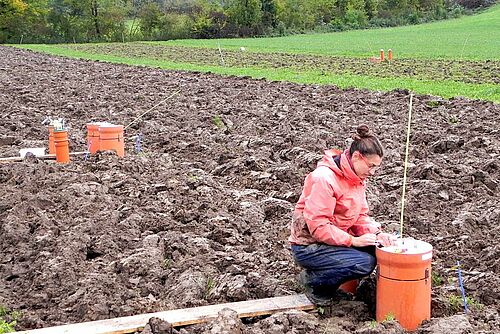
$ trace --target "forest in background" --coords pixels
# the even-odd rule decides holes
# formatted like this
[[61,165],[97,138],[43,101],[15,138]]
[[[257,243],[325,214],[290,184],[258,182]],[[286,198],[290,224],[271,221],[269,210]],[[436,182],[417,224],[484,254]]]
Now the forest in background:
[[200,38],[217,38],[263,36],[279,36],[316,31],[326,32],[414,24],[455,17],[470,13],[474,10],[495,4],[495,0],[0,0],[0,43],[68,43],[129,41],[140,40],[162,40]]

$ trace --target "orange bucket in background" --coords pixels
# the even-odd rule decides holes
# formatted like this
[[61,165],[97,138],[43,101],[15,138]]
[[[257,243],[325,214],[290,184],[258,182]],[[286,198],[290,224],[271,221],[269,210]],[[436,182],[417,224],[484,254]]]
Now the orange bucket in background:
[[357,289],[358,284],[358,280],[356,278],[355,280],[351,280],[343,283],[343,284],[340,285],[339,289],[344,290],[342,291],[354,294],[355,294]]
[[56,154],[56,151],[54,139],[54,126],[50,125],[48,126],[49,134],[49,154]]
[[53,134],[54,136],[55,151],[56,157],[56,161],[60,163],[68,163],[70,162],[69,153],[69,145],[68,134],[66,130],[54,130]]
[[376,320],[380,322],[390,318],[398,320],[402,327],[409,331],[417,329],[421,322],[430,319],[431,303],[431,272],[432,246],[428,243],[418,240],[404,238],[399,240],[396,246],[376,248],[377,266],[376,315]]
[[99,151],[114,150],[119,157],[124,157],[124,130],[123,125],[116,125],[107,123],[109,124],[101,125],[99,127]]
[[93,154],[99,151],[99,136],[100,138],[99,132],[99,128],[100,126],[109,124],[111,123],[103,122],[97,122],[93,123],[88,123],[86,124],[87,130],[87,148],[90,153]]

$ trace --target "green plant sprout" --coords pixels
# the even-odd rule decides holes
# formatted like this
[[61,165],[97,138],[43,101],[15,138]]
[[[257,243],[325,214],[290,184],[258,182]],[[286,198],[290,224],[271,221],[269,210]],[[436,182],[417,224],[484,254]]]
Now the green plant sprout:
[[433,108],[439,107],[441,105],[440,101],[432,100],[430,101],[428,101],[425,103],[428,107]]
[[169,258],[165,258],[163,261],[162,265],[164,269],[168,269],[169,268],[171,263],[171,259]]
[[434,272],[432,272],[432,276],[431,278],[432,282],[432,286],[439,286],[443,284],[444,283],[444,279],[436,273]]
[[16,325],[16,321],[8,322],[7,323],[4,319],[0,319],[0,334],[7,333],[15,332],[14,327]]
[[452,115],[448,118],[450,119],[448,120],[450,124],[457,124],[459,121],[458,117],[454,115]]
[[14,326],[15,327],[17,323],[17,319],[20,317],[20,313],[15,311],[12,311],[5,307],[0,305],[0,334],[14,332],[15,330]]
[[215,126],[220,129],[224,127],[224,122],[223,122],[221,117],[218,115],[214,116],[214,117],[212,121]]
[[215,286],[215,281],[212,277],[208,277],[206,282],[205,293],[205,299],[210,295],[213,290]]
[[389,312],[385,317],[383,321],[381,322],[388,322],[396,320],[395,314],[393,312]]
[[[462,296],[454,294],[450,294],[447,301],[448,303],[449,308],[454,312],[460,312],[464,307],[463,300]],[[484,305],[478,302],[478,301],[471,297],[467,296],[466,298],[466,302],[469,309],[481,310],[484,306]]]

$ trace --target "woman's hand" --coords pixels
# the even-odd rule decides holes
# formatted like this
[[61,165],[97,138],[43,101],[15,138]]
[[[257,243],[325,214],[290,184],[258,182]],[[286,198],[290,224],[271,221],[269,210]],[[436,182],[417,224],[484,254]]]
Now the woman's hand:
[[357,247],[361,247],[372,246],[376,244],[377,237],[376,235],[371,233],[368,233],[361,236],[352,238],[352,246]]
[[395,245],[397,238],[395,235],[387,233],[380,233],[376,236],[376,240],[383,246],[390,246]]

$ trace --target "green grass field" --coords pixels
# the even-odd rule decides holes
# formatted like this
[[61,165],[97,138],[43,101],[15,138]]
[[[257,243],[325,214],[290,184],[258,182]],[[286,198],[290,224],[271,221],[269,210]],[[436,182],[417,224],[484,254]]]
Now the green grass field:
[[180,40],[160,42],[162,44],[183,46],[217,48],[217,42],[223,48],[231,48],[238,49],[244,46],[248,51],[261,52],[275,52],[354,56],[363,57],[373,55],[377,55],[380,49],[392,49],[397,57],[404,58],[425,58],[429,59],[438,58],[469,59],[500,59],[500,5],[496,5],[481,14],[454,19],[413,26],[408,26],[392,28],[350,31],[338,33],[314,34],[269,38],[224,39],[216,40]]
[[[377,54],[380,48],[393,48],[396,58],[425,59],[433,59],[440,58],[453,60],[482,61],[489,60],[493,61],[493,71],[499,70],[498,62],[500,55],[500,4],[482,13],[474,16],[420,25],[394,28],[353,31],[337,33],[300,35],[276,38],[231,39],[211,40],[181,40],[162,42],[144,42],[148,44],[164,46],[176,46],[217,49],[219,43],[223,50],[237,50],[243,46],[249,52],[333,55],[343,55],[351,57],[364,57]],[[93,45],[92,51],[75,50],[79,45],[15,45],[19,47],[63,56],[142,66],[148,66],[176,70],[189,70],[250,77],[310,84],[333,84],[343,88],[352,87],[386,91],[398,88],[407,88],[419,94],[430,94],[448,98],[458,96],[500,102],[500,86],[494,83],[471,83],[462,81],[421,79],[405,76],[381,77],[359,74],[344,73],[340,74],[320,72],[313,68],[309,69],[295,70],[288,68],[267,67],[262,64],[235,67],[203,64],[190,60],[174,62],[168,59],[155,59],[147,54],[136,57],[128,56],[126,50],[127,44],[118,44],[122,50],[119,54],[106,54],[98,48],[110,45],[102,43]]]

